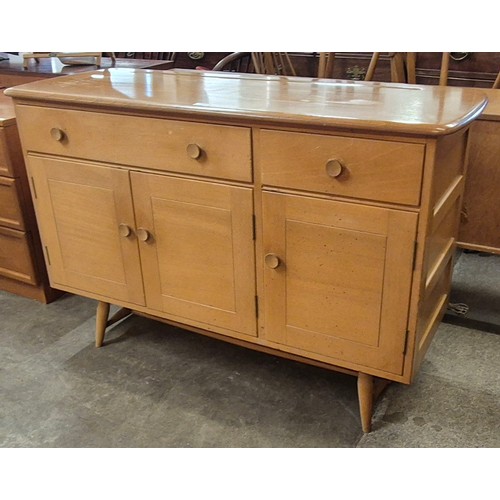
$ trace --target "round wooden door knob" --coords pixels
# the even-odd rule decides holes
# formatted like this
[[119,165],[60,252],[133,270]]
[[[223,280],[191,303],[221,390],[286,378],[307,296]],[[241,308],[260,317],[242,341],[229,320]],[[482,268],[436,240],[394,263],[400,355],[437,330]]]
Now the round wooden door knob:
[[327,161],[326,166],[326,171],[329,176],[333,178],[340,176],[343,171],[344,167],[343,163],[338,159],[331,159]]
[[120,236],[125,237],[127,237],[131,235],[132,231],[130,227],[126,224],[123,223],[119,224],[119,232]]
[[272,268],[270,269],[275,269],[279,267],[281,263],[281,261],[277,255],[271,253],[266,255],[264,260],[267,267]]
[[53,139],[59,142],[63,141],[64,137],[65,139],[65,134],[63,130],[58,128],[53,128],[50,130],[50,134]]
[[193,159],[199,159],[201,156],[203,151],[201,147],[198,145],[193,143],[188,145],[186,149],[188,156]]
[[137,230],[137,237],[140,241],[147,242],[151,237],[151,233],[145,229],[141,228],[140,228],[138,229]]

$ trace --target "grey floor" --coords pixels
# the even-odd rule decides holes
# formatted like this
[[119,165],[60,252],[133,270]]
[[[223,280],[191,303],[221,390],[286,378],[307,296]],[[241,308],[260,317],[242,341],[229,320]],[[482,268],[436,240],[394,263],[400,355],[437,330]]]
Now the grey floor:
[[133,317],[115,326],[107,335],[107,344],[99,350],[93,347],[95,302],[91,300],[68,295],[48,306],[0,291],[0,448],[80,448],[84,447],[227,448],[408,448],[470,447],[497,448],[500,444],[500,257],[461,253],[455,269],[452,300],[470,305],[468,317],[473,326],[452,313],[442,323],[415,382],[410,386],[392,384],[380,399],[375,410],[373,432],[364,436],[360,429],[355,378],[247,350],[139,317]]

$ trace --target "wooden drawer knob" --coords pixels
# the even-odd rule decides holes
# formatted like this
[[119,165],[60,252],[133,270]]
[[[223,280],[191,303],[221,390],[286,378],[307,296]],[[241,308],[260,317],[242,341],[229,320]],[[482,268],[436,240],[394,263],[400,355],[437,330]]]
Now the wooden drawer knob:
[[269,268],[274,269],[278,268],[280,266],[281,262],[280,258],[275,254],[270,253],[265,256],[265,263]]
[[193,143],[188,145],[186,149],[188,156],[193,159],[199,159],[201,156],[203,151],[201,147],[196,144]]
[[52,128],[50,131],[50,133],[53,139],[59,142],[63,141],[64,137],[65,139],[65,134],[63,130],[58,128]]
[[147,242],[151,237],[151,233],[145,229],[144,228],[140,228],[138,229],[137,230],[137,237],[140,241]]
[[120,236],[125,237],[127,237],[131,235],[132,231],[130,227],[126,224],[122,223],[118,225],[119,229],[119,232]]
[[344,168],[343,164],[340,160],[336,159],[331,159],[327,161],[326,166],[326,171],[329,176],[333,178],[339,177]]

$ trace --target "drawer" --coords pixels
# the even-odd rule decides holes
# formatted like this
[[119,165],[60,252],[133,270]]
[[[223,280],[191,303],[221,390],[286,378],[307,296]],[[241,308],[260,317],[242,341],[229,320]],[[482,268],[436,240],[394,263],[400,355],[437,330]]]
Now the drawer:
[[6,226],[15,229],[24,229],[24,225],[22,207],[21,191],[18,184],[20,180],[6,177],[0,177],[0,226]]
[[9,156],[8,139],[6,129],[0,126],[0,175],[14,176],[14,173],[11,164]]
[[0,127],[0,176],[17,177],[22,174],[24,167],[24,163],[18,130],[16,124],[12,124],[4,127]]
[[252,180],[251,157],[251,137],[249,128],[204,124],[162,119],[26,106],[17,106],[16,110],[18,122],[22,125],[24,147],[28,150],[139,167],[249,182]]
[[30,234],[21,231],[0,227],[0,276],[2,276],[30,284],[37,284],[36,274],[32,256],[32,244]]
[[417,144],[302,133],[262,130],[258,146],[263,185],[282,187],[357,198],[411,205],[419,205],[425,145]]

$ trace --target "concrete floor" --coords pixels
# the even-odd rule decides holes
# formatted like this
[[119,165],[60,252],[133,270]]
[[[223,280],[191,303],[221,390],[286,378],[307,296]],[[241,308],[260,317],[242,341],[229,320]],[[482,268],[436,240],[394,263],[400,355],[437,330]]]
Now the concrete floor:
[[106,345],[100,349],[93,348],[95,301],[68,295],[49,305],[44,305],[0,291],[0,447],[80,448],[84,447],[229,448],[338,448],[469,447],[496,448],[500,445],[500,336],[493,331],[500,323],[500,257],[461,254],[455,270],[452,298],[471,305],[470,316],[480,325],[491,325],[485,331],[447,321],[442,323],[415,382],[410,386],[391,384],[375,408],[373,431],[366,435],[361,432],[355,378],[254,352],[138,317],[133,317],[118,324],[108,333]]

